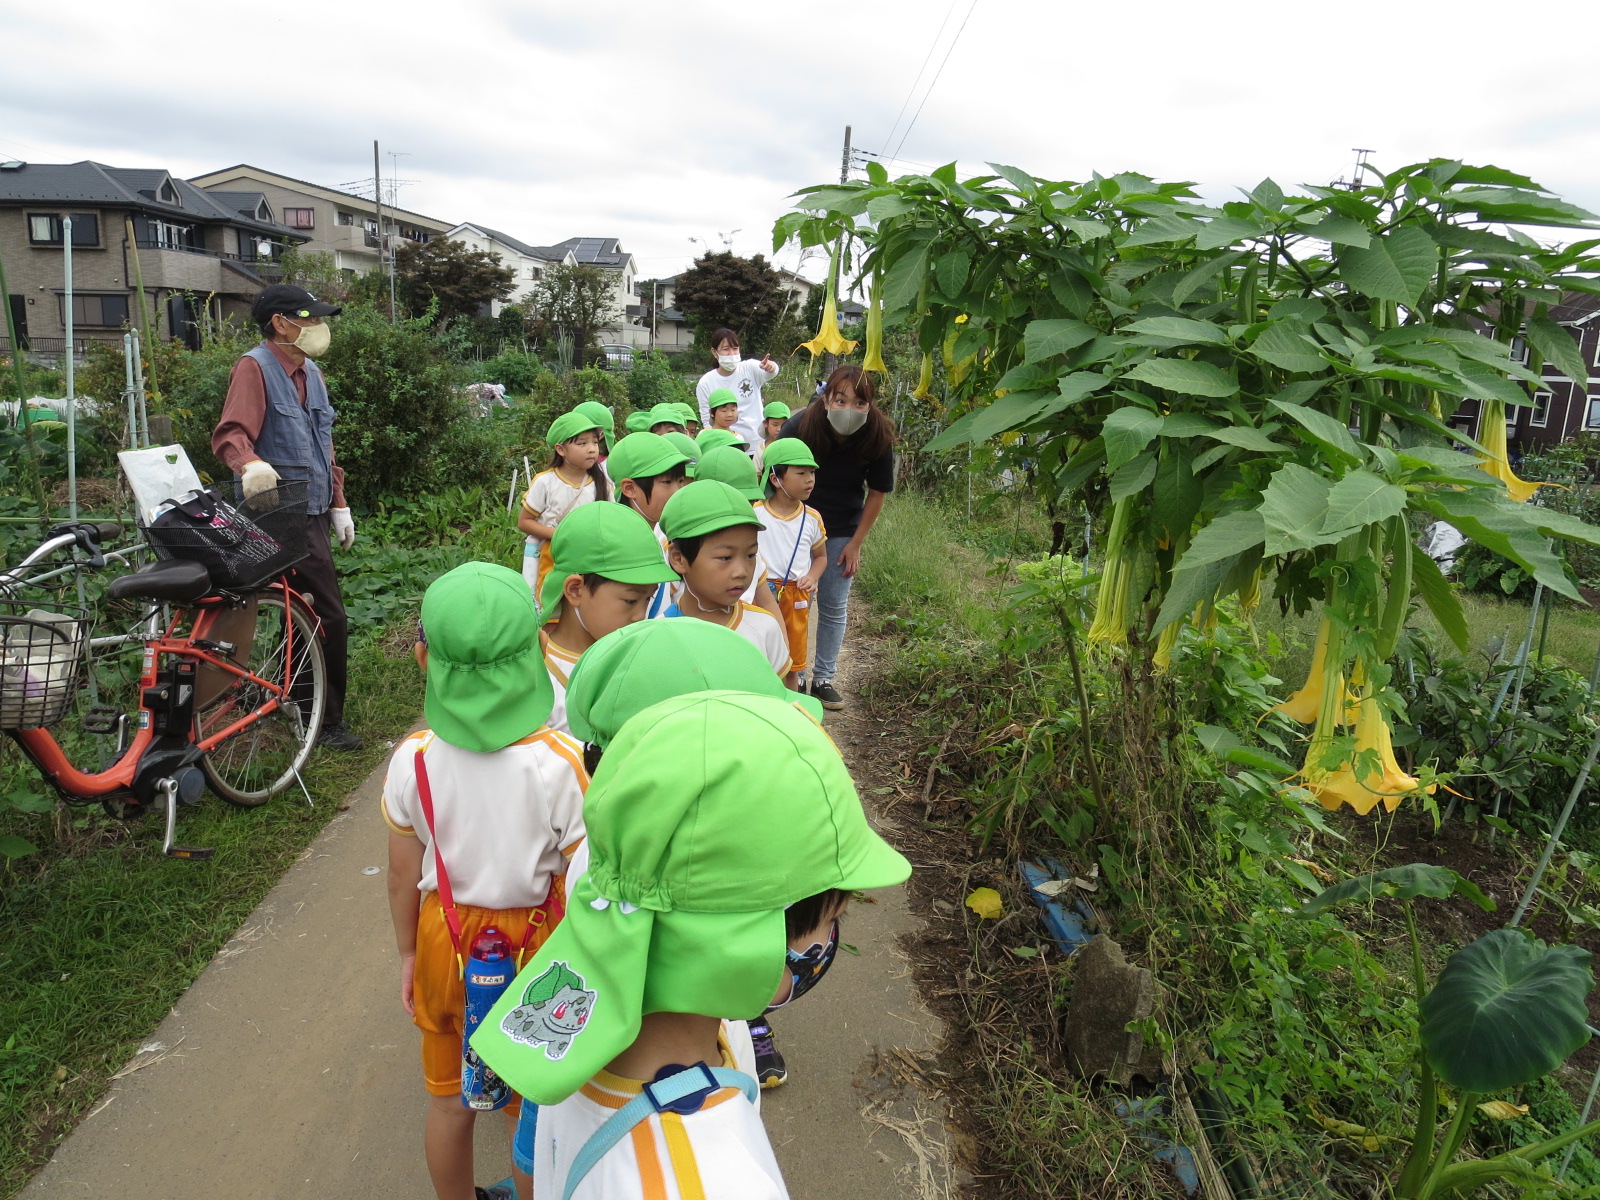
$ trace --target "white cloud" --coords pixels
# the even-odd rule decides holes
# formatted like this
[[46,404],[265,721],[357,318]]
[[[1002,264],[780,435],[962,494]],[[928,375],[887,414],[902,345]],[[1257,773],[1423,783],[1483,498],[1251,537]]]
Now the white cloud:
[[[478,220],[534,243],[590,234],[620,237],[650,276],[687,266],[694,236],[711,243],[735,228],[737,252],[768,251],[771,226],[796,188],[837,178],[841,129],[852,123],[858,147],[889,153],[888,135],[942,19],[949,22],[927,68],[931,76],[973,0],[859,0],[853,5],[752,4],[596,5],[468,0],[451,7],[328,2],[291,8],[168,0],[156,9],[82,0],[67,10],[9,7],[0,19],[8,66],[0,82],[0,153],[33,161],[97,160],[194,174],[242,161],[334,185],[371,175],[370,140],[398,152],[403,205],[448,220]],[[1522,49],[1593,32],[1592,7],[1578,0],[1536,0],[1512,12],[1477,1],[1445,9],[1413,0],[1351,0],[1336,8],[1236,0],[1215,4],[1076,5],[1016,0],[979,0],[900,152],[911,163],[1002,161],[1057,179],[1126,169],[1199,182],[1210,196],[1272,176],[1285,185],[1327,181],[1349,169],[1352,146],[1372,147],[1382,167],[1445,154],[1522,170],[1583,206],[1600,210],[1600,112],[1586,71]]]

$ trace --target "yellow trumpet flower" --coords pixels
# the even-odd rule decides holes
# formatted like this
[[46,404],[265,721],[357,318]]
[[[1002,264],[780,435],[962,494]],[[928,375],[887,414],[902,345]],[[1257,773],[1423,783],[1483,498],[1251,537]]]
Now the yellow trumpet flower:
[[881,277],[875,274],[873,279],[869,307],[866,318],[866,347],[862,366],[867,371],[886,372],[887,368],[882,357],[883,335],[883,306],[881,294]]
[[839,254],[836,249],[832,257],[826,287],[827,291],[818,334],[810,341],[801,344],[800,348],[808,350],[813,357],[826,353],[842,356],[852,352],[859,343],[843,336],[838,320],[836,299],[839,265]]
[[[1388,812],[1394,811],[1405,796],[1419,791],[1419,781],[1400,768],[1393,751],[1389,726],[1382,712],[1374,689],[1361,699],[1355,730],[1356,747],[1351,759],[1333,771],[1319,771],[1309,762],[1302,774],[1303,785],[1312,791],[1325,809],[1334,810],[1346,803],[1364,817],[1381,801]],[[1377,752],[1377,768],[1374,772],[1368,751]],[[1424,791],[1432,795],[1437,785],[1430,784]]]
[[921,370],[917,384],[912,393],[914,398],[921,400],[929,400],[933,398],[932,390],[934,362],[932,353],[924,353],[922,360]]
[[[1317,721],[1323,693],[1327,684],[1325,660],[1331,624],[1325,616],[1320,623],[1314,646],[1313,656],[1305,684],[1288,698],[1269,711],[1281,713],[1302,724],[1311,724]],[[1343,724],[1353,720],[1354,704],[1344,686],[1342,672],[1337,686],[1344,695],[1345,706]]]
[[1131,522],[1131,497],[1125,497],[1114,504],[1105,544],[1105,556],[1094,618],[1086,635],[1091,644],[1126,645],[1130,618],[1129,607],[1133,573],[1126,544],[1128,528]]
[[1542,482],[1521,480],[1514,473],[1509,465],[1504,402],[1499,400],[1483,401],[1479,441],[1490,456],[1481,460],[1484,470],[1504,483],[1511,498],[1518,502],[1526,502],[1542,486],[1561,486]]

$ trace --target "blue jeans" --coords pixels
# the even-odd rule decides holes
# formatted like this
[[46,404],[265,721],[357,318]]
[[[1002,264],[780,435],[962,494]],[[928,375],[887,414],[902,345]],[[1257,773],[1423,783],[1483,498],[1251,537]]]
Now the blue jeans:
[[848,598],[854,579],[845,577],[837,560],[851,537],[829,537],[826,542],[827,566],[819,581],[816,594],[817,614],[816,646],[810,678],[812,682],[831,682],[834,678],[847,623]]

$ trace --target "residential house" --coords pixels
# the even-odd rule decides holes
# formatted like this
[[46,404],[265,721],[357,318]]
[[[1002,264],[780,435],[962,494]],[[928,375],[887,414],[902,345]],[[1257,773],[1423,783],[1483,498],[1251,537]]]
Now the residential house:
[[[1600,298],[1586,293],[1566,293],[1561,304],[1551,307],[1549,317],[1566,328],[1576,342],[1588,372],[1587,386],[1580,386],[1563,376],[1549,363],[1544,364],[1541,384],[1534,392],[1535,405],[1508,408],[1506,415],[1508,445],[1514,456],[1538,450],[1565,441],[1581,433],[1600,433],[1600,318]],[[1481,404],[1477,401],[1465,401],[1452,416],[1450,424],[1477,439],[1480,430]],[[1525,339],[1515,338],[1512,347],[1513,356],[1525,365],[1530,360]]]
[[[658,286],[650,296],[640,295],[647,313],[654,307],[655,317],[651,323],[652,345],[668,354],[674,354],[690,349],[694,339],[694,331],[683,312],[675,306],[675,288],[677,276],[654,281]],[[782,287],[787,294],[785,316],[798,319],[805,308],[813,289],[822,285],[787,269],[775,268]],[[841,321],[864,320],[864,308],[853,301],[846,301],[841,311]],[[787,353],[794,348],[771,348]]]
[[[263,194],[285,224],[304,236],[303,251],[331,253],[337,268],[361,275],[382,265],[374,201],[367,198],[245,164],[240,164],[191,178],[190,182],[207,191],[225,194],[240,191]],[[423,243],[450,231],[451,223],[425,215],[383,205],[383,232],[391,250],[406,242]]]
[[507,301],[493,302],[491,315],[497,315],[507,303],[519,303],[527,298],[546,270],[555,265],[576,265],[577,260],[571,249],[527,244],[504,233],[479,224],[463,223],[451,228],[446,235],[449,239],[462,242],[474,250],[484,251],[496,256],[502,264],[514,271],[514,291]]
[[643,313],[635,288],[637,266],[635,258],[623,249],[616,238],[576,237],[558,243],[550,249],[570,252],[578,265],[596,267],[608,274],[613,280],[614,312],[612,322],[601,331],[601,340],[643,349],[649,344],[649,330],[643,323]]
[[[260,271],[290,246],[305,242],[304,234],[282,223],[272,201],[260,192],[241,188],[221,193],[209,193],[162,169],[117,168],[90,161],[67,164],[36,164],[13,161],[0,164],[0,250],[6,263],[9,306],[23,347],[37,354],[61,354],[65,349],[64,218],[71,217],[74,352],[81,354],[87,339],[119,340],[125,326],[144,327],[146,336],[179,337],[197,345],[202,313],[214,319],[247,314],[251,300],[267,282]],[[138,290],[142,285],[149,315],[141,317]]]

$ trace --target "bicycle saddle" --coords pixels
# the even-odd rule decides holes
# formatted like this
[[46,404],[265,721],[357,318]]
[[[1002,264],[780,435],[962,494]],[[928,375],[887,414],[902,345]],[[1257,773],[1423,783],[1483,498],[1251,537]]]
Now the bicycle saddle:
[[131,574],[123,575],[111,581],[108,592],[112,599],[139,598],[180,603],[187,603],[200,599],[211,591],[210,575],[204,565],[192,560],[173,559],[154,562]]

